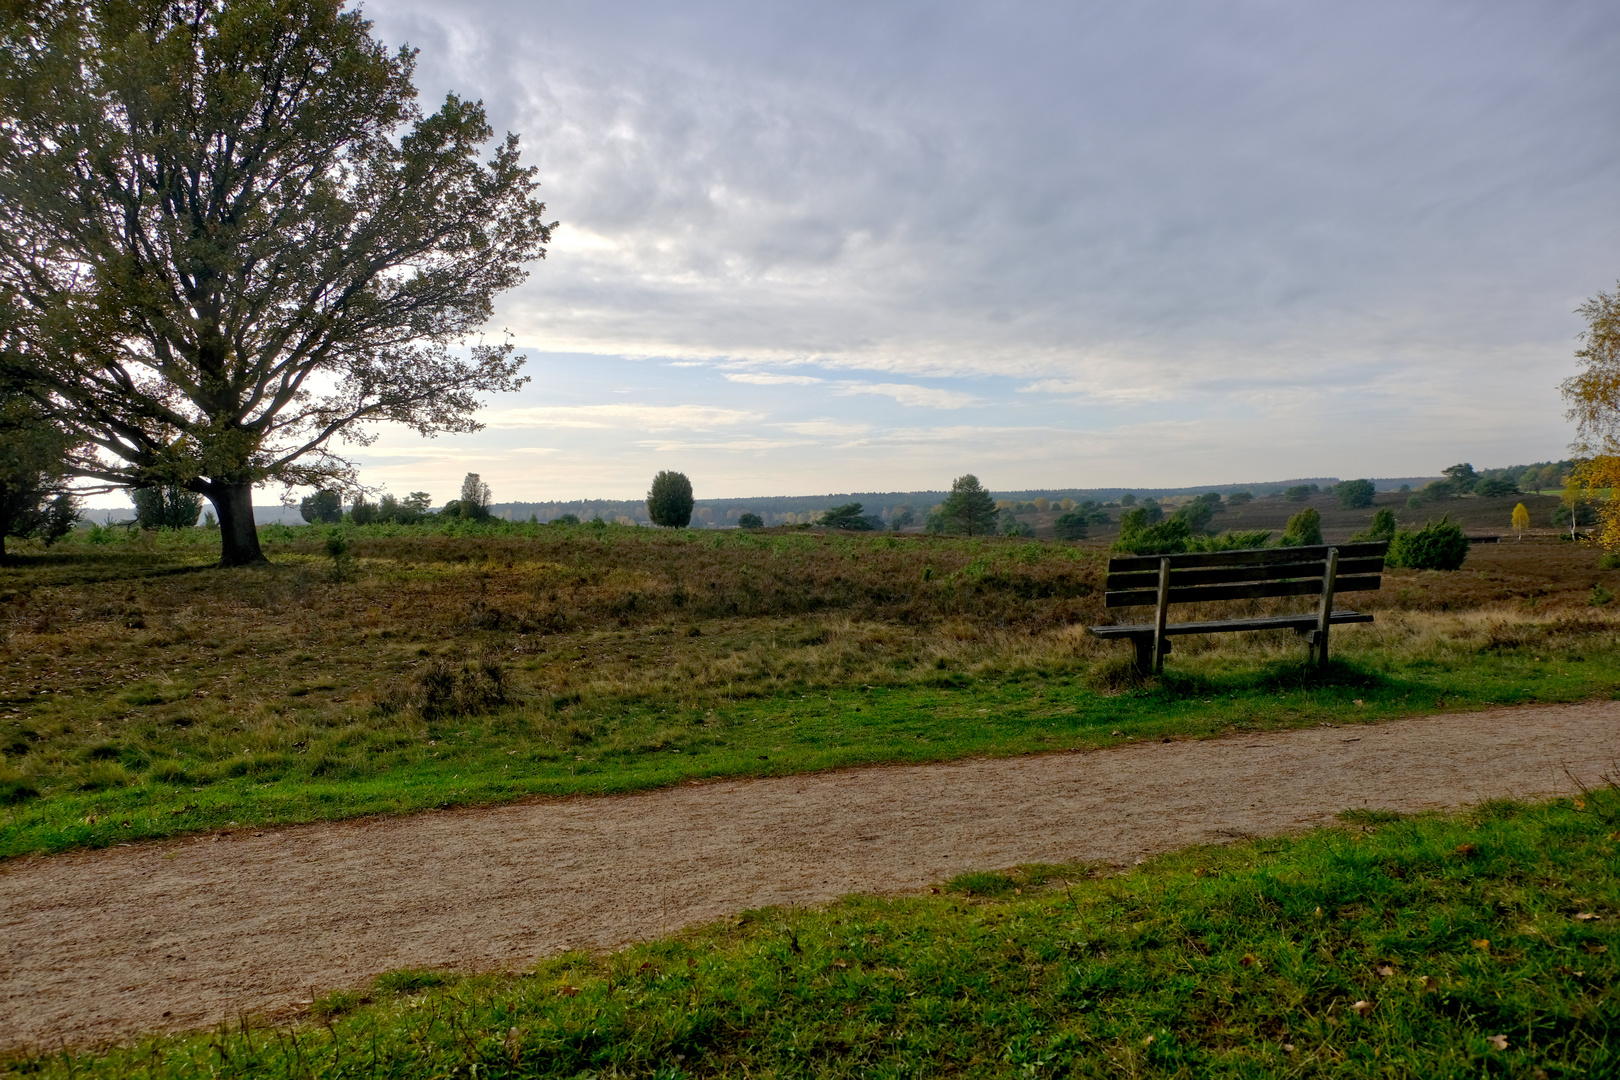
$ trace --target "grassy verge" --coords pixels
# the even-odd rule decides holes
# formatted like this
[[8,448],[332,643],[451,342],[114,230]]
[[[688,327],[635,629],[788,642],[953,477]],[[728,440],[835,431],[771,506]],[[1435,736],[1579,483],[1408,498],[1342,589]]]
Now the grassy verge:
[[1382,605],[1376,625],[1335,632],[1336,667],[1324,678],[1307,677],[1298,640],[1289,633],[1177,639],[1164,679],[1139,687],[1124,677],[1129,649],[1088,639],[1082,627],[1108,618],[1098,595],[1102,550],[1019,541],[498,526],[478,530],[353,529],[344,564],[327,557],[321,529],[265,529],[275,564],[242,572],[205,569],[213,541],[203,530],[59,545],[0,571],[0,858],[208,829],[318,820],[546,795],[627,791],[696,779],[1101,746],[1128,738],[1201,737],[1227,731],[1391,718],[1444,709],[1612,696],[1620,686],[1620,612],[1586,602],[1599,579],[1620,584],[1574,544],[1493,545],[1458,574],[1391,572],[1383,592],[1358,598]]
[[1430,666],[1389,676],[1341,662],[1322,678],[1307,679],[1296,663],[1237,673],[1179,673],[1131,693],[1103,693],[1068,675],[987,681],[961,679],[961,686],[844,689],[686,709],[633,701],[570,711],[564,720],[538,718],[521,708],[483,716],[446,718],[387,743],[373,732],[357,741],[364,758],[355,762],[317,746],[313,763],[300,750],[246,749],[212,762],[165,757],[167,771],[149,768],[147,781],[28,799],[0,812],[0,856],[168,837],[201,830],[305,822],[542,796],[618,793],[718,777],[779,775],[882,762],[919,762],[1101,747],[1135,740],[1196,737],[1317,724],[1372,722],[1448,708],[1575,700],[1620,689],[1620,664],[1607,655],[1579,661],[1488,661]]
[[231,1027],[206,1035],[151,1038],[115,1051],[12,1061],[14,1071],[49,1076],[231,1077],[442,1076],[1208,1076],[1605,1077],[1620,1074],[1620,796],[1612,789],[1540,805],[1489,804],[1467,815],[1410,819],[1364,811],[1341,827],[1294,838],[1180,852],[1118,876],[1047,866],[962,876],[934,896],[893,899],[853,897],[818,911],[767,909],[606,956],[566,955],[519,976],[455,977],[433,972],[394,972],[364,991],[337,993],[310,1003],[311,1021],[288,1028]]

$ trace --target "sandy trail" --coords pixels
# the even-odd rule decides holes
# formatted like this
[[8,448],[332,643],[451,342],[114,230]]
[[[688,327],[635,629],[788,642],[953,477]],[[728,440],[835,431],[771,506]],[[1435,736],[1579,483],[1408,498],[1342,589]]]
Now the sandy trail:
[[1572,790],[1567,772],[1589,785],[1620,774],[1620,702],[1593,702],[1170,743],[1136,743],[1099,751],[697,784],[631,796],[571,799],[203,837],[0,864],[0,1048],[98,1043],[160,1028],[196,1028],[243,1011],[280,1015],[314,992],[359,984],[381,971],[404,966],[501,967],[575,947],[608,948],[754,906],[819,903],[853,891],[916,891],[961,872],[1033,861],[1123,863],[1181,846],[1298,830],[1330,821],[1343,808],[1441,809],[1498,797],[1533,798]]

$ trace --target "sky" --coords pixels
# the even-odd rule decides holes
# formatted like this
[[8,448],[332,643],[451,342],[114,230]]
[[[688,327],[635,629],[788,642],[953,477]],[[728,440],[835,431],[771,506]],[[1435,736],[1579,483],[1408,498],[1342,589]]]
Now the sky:
[[1430,475],[1459,460],[1494,467],[1561,456],[1573,435],[1556,387],[1573,372],[1580,303],[1620,279],[1620,7],[1608,0],[1530,4],[1417,2],[848,3],[369,0],[378,39],[419,48],[417,84],[429,110],[449,91],[484,101],[496,131],[517,131],[558,227],[549,256],[499,302],[488,333],[507,331],[528,359],[529,386],[489,401],[481,433],[427,439],[396,429],[354,454],[367,485],[453,498],[465,471],[479,471],[499,501],[641,496],[657,469],[686,471],[699,497],[936,489],[971,471],[993,489],[1214,484],[1285,478]]

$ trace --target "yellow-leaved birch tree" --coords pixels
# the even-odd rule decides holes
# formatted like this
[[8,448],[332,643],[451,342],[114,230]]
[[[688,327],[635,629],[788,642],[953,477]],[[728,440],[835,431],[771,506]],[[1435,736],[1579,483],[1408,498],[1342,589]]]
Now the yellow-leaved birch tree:
[[1529,512],[1522,502],[1516,505],[1512,513],[1512,527],[1516,530],[1517,538],[1522,540],[1522,532],[1530,526]]
[[[1565,501],[1574,502],[1572,495],[1597,506],[1599,515],[1598,541],[1611,551],[1620,547],[1620,501],[1614,497],[1620,489],[1620,283],[1613,294],[1600,291],[1577,310],[1588,322],[1579,339],[1582,346],[1574,353],[1585,369],[1561,384],[1561,392],[1571,406],[1567,416],[1578,424],[1573,450],[1581,457],[1572,474]],[[1572,517],[1578,508],[1571,505]]]

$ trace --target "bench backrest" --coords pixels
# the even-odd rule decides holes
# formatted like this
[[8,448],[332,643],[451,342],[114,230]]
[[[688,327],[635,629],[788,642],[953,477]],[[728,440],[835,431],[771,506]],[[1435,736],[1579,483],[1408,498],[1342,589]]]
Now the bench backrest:
[[1284,596],[1321,594],[1330,549],[1337,548],[1338,556],[1333,592],[1369,591],[1379,589],[1388,540],[1346,544],[1177,554],[1165,556],[1125,556],[1110,558],[1106,582],[1105,607],[1156,605],[1162,563],[1169,562],[1168,604]]

